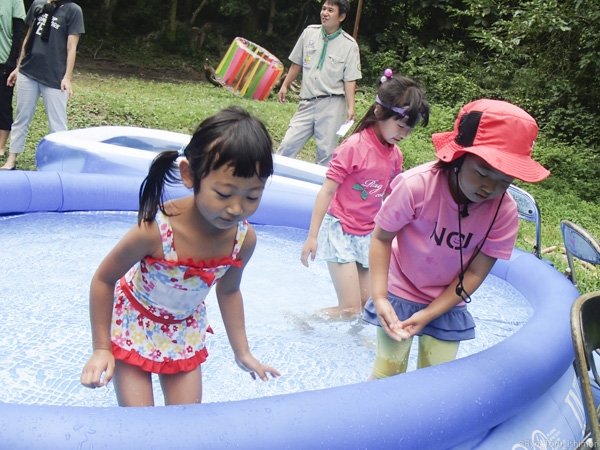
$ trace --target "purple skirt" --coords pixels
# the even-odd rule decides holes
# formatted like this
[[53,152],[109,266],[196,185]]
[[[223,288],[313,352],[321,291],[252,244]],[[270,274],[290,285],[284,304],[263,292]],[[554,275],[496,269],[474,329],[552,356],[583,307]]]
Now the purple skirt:
[[[461,341],[475,338],[475,323],[473,318],[467,309],[467,305],[461,305],[453,308],[439,317],[428,323],[418,335],[426,334],[440,340],[449,341]],[[400,298],[388,292],[388,299],[391,303],[399,319],[403,321],[407,319],[417,312],[425,308],[427,304],[416,303],[405,299]],[[366,303],[362,318],[366,322],[377,326],[381,326],[378,319],[376,309],[371,297]]]

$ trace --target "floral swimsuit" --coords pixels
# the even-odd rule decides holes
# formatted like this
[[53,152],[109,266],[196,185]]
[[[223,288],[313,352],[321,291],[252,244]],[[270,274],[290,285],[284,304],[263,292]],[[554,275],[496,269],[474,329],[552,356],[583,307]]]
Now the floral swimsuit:
[[212,332],[208,324],[204,300],[212,287],[226,272],[230,266],[240,267],[242,263],[237,257],[249,227],[246,221],[239,222],[232,255],[215,261],[179,261],[174,247],[173,232],[168,217],[159,211],[156,217],[162,240],[164,258],[159,260],[146,256],[122,277],[116,287],[111,326],[112,349],[115,358],[140,367],[147,372],[169,374],[193,370],[206,360],[208,353],[205,347],[205,335],[207,331]]

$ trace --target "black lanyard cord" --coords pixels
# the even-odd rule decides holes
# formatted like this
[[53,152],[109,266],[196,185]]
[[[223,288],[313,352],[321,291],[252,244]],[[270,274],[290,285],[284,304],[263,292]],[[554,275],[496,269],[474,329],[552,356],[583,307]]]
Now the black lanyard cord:
[[465,272],[466,272],[473,261],[479,253],[485,243],[499,213],[500,208],[506,192],[503,193],[492,221],[488,229],[480,246],[476,250],[466,266],[465,268],[463,265],[463,257],[462,246],[463,237],[462,230],[462,213],[460,209],[460,190],[458,182],[458,172],[456,171],[457,198],[459,198],[458,207],[458,221],[459,243],[459,250],[461,270],[458,276],[458,281],[455,292],[465,303],[470,303],[471,299],[470,295],[465,289],[463,284]]

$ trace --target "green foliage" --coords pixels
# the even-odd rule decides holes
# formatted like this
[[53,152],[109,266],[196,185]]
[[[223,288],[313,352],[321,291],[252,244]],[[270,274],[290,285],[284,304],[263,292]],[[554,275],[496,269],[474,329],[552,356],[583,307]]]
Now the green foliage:
[[494,19],[483,25],[473,24],[470,29],[472,38],[490,55],[486,71],[503,89],[504,97],[528,109],[551,136],[567,142],[581,142],[585,145],[594,145],[598,142],[600,86],[600,37],[597,31],[600,25],[600,4],[594,0],[531,0],[523,2],[508,1],[490,2],[478,0],[467,0],[468,7],[465,11],[455,13],[475,18],[482,17],[484,9]]
[[[128,2],[119,1],[117,9],[113,15],[113,20],[114,28],[121,35],[126,34],[132,36],[143,35],[157,31],[157,17],[161,17],[164,22],[159,25],[158,30],[163,29],[169,12],[169,2],[152,3],[150,2]],[[86,26],[90,23],[86,21]],[[93,28],[93,21],[91,25]]]
[[483,96],[483,91],[474,77],[470,76],[470,67],[469,55],[465,52],[460,43],[451,48],[441,44],[425,49],[417,49],[411,53],[409,59],[402,65],[404,73],[420,82],[426,89],[430,102],[451,106],[461,105]]
[[363,67],[363,79],[360,84],[370,83],[371,86],[376,86],[385,68],[392,68],[395,73],[410,77],[417,81],[426,91],[430,102],[452,106],[463,104],[483,96],[484,90],[477,84],[476,79],[469,76],[468,57],[466,53],[457,49],[451,50],[433,46],[427,49],[415,48],[410,51],[405,61],[400,61],[396,53],[392,51],[379,52],[374,54],[361,50],[361,60]]
[[548,181],[548,185],[555,189],[564,193],[570,192],[584,200],[592,202],[600,198],[600,185],[598,181],[600,177],[600,157],[594,149],[581,146],[575,147],[552,141],[547,141],[544,145],[542,150],[536,152],[536,158],[552,172],[552,176]]
[[360,52],[362,71],[362,79],[358,81],[362,88],[364,86],[375,89],[385,69],[390,67],[397,74],[400,70],[401,61],[400,63],[398,56],[394,51],[390,51],[371,53],[368,48],[362,47]]

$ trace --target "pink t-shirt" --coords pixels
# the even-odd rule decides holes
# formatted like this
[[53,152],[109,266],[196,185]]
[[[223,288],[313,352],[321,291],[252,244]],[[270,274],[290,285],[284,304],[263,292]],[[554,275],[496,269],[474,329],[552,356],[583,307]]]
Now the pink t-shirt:
[[[458,231],[458,206],[451,194],[448,183],[448,172],[442,172],[431,162],[408,170],[394,180],[391,194],[387,197],[375,219],[375,223],[388,232],[398,232],[392,244],[392,252],[388,277],[388,290],[396,296],[419,303],[429,303],[440,295],[456,278],[460,271],[460,261]],[[500,205],[501,196],[492,200],[468,204],[468,217],[460,218],[463,238],[463,263],[465,268],[476,250],[481,244],[490,226],[490,231],[481,251],[492,258],[509,259],[514,246],[519,225],[516,202],[506,193]]]
[[386,145],[381,143],[375,134],[372,126],[358,133],[353,134],[335,149],[326,177],[340,184],[330,203],[327,212],[340,220],[344,232],[353,235],[363,236],[372,232],[375,226],[373,219],[381,206],[384,195],[390,192],[390,181],[402,171],[403,156],[399,148],[395,145]]

